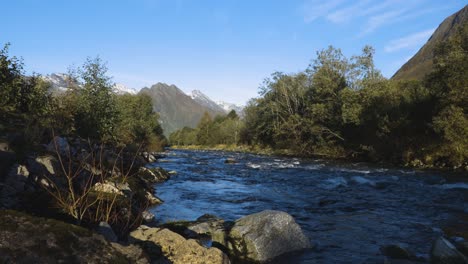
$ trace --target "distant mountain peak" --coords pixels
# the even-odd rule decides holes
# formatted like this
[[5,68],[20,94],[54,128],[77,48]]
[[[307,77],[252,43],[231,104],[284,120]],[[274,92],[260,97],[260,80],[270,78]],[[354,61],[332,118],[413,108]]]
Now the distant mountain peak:
[[221,107],[216,103],[212,100],[206,95],[199,90],[193,90],[189,96],[198,103],[214,111],[225,112],[223,108]]
[[125,94],[130,94],[134,95],[138,93],[137,92],[136,89],[132,88],[130,88],[124,85],[125,84],[116,83],[113,88],[113,90],[115,93],[120,95]]

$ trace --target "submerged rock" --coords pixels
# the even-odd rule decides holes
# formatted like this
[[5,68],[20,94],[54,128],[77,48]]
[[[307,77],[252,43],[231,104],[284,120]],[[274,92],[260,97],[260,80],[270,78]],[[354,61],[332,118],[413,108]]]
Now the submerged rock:
[[227,158],[225,161],[226,164],[233,164],[238,163],[236,162],[238,161],[233,158]]
[[235,221],[234,225],[230,231],[229,236],[229,242],[228,246],[232,255],[239,259],[248,261],[265,262],[285,253],[311,248],[310,242],[292,216],[284,212],[271,210],[267,210],[262,212],[246,216]]
[[[216,264],[225,264],[230,263],[228,257],[223,252],[216,248],[205,248],[199,244],[196,240],[190,239],[186,239],[180,235],[167,229],[156,228],[152,228],[145,226],[141,226],[136,230],[132,232],[131,231],[129,240],[134,243],[141,243],[148,248],[148,245],[154,247],[148,251],[152,252],[152,259],[160,258],[159,261],[163,261],[164,259],[170,263],[178,263],[183,264],[187,263],[200,264]],[[150,244],[144,242],[152,242]]]
[[416,256],[406,248],[402,246],[398,245],[387,245],[380,248],[380,250],[383,255],[387,256],[393,259],[402,259],[411,260],[416,258]]
[[456,247],[443,237],[439,237],[434,243],[431,250],[431,263],[438,264],[467,264],[468,260],[465,256],[456,249]]

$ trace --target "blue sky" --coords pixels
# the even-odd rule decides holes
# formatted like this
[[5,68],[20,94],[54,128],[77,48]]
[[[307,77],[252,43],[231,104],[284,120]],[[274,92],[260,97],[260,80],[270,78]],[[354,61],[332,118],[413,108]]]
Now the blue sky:
[[375,63],[386,77],[391,77],[395,71],[423,45],[443,19],[462,8],[467,0],[356,0],[295,0],[285,1],[263,0],[227,1],[195,0],[99,0],[50,0],[3,0],[1,5],[3,26],[0,32],[0,45],[11,42],[10,54],[20,56],[24,59],[27,72],[46,74],[57,72],[67,72],[69,65],[81,65],[86,57],[98,55],[107,62],[109,70],[115,81],[137,89],[159,82],[174,84],[187,92],[198,88],[213,99],[243,104],[250,98],[257,96],[258,87],[266,77],[275,71],[292,73],[305,69],[317,51],[331,45],[340,48],[346,56],[358,54],[364,45],[371,44],[376,50]]

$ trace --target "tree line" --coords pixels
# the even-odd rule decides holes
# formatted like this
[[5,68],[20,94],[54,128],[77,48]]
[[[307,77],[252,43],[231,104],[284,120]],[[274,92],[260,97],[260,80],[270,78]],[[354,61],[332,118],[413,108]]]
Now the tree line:
[[67,78],[68,88],[63,92],[51,93],[51,84],[39,75],[26,76],[23,61],[17,57],[9,55],[9,43],[0,50],[0,134],[12,138],[13,144],[19,151],[24,148],[28,149],[32,146],[50,141],[53,135],[76,136],[102,143],[120,146],[141,146],[146,150],[160,150],[167,143],[158,120],[158,114],[153,112],[151,100],[147,95],[117,95],[113,90],[114,84],[108,74],[106,65],[99,57],[87,59],[82,66],[71,69]]
[[[250,100],[244,111],[244,117],[242,121],[237,120],[235,127],[230,123],[225,123],[226,119],[204,117],[196,129],[185,128],[172,134],[170,140],[172,144],[185,145],[209,145],[225,143],[267,147],[303,156],[322,156],[336,158],[352,158],[375,161],[384,161],[419,166],[459,167],[467,166],[468,148],[468,28],[466,24],[446,41],[439,44],[434,51],[433,68],[422,81],[416,80],[397,81],[384,78],[374,64],[374,49],[369,46],[363,47],[362,54],[349,58],[345,57],[340,50],[331,46],[318,52],[316,57],[306,70],[293,74],[275,73],[265,81],[260,89],[258,98]],[[234,133],[240,136],[233,138]]]

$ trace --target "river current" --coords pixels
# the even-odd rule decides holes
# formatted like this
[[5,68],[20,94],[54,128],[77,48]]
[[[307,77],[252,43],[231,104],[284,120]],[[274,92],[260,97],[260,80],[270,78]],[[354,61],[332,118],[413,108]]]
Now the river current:
[[[340,163],[321,160],[275,157],[248,154],[213,151],[200,151],[170,150],[165,158],[154,164],[168,170],[173,170],[177,172],[170,180],[156,186],[157,194],[165,203],[152,209],[158,221],[193,220],[204,214],[212,214],[227,220],[234,220],[246,215],[269,209],[285,211],[293,216],[314,245],[313,249],[285,257],[275,262],[282,263],[383,263],[383,257],[379,249],[383,245],[397,244],[407,247],[418,255],[427,258],[432,242],[442,234],[442,230],[445,226],[462,221],[468,214],[468,183],[447,181],[446,177],[439,172],[422,172],[406,169],[379,167],[362,163]],[[234,164],[225,164],[226,158],[233,158],[238,162]]]

